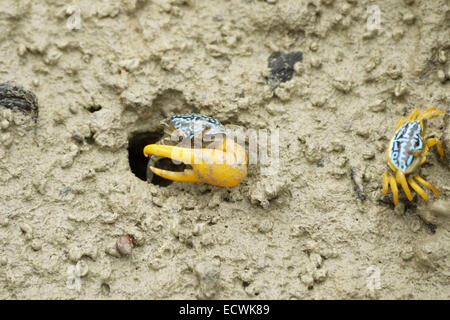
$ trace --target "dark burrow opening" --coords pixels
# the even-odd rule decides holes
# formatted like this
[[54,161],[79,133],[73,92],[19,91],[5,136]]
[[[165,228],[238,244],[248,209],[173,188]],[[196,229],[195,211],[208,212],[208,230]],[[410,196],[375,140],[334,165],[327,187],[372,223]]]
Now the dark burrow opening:
[[[146,175],[149,158],[145,157],[143,153],[143,150],[146,145],[156,143],[163,137],[163,131],[158,131],[156,132],[138,132],[131,135],[128,142],[128,154],[130,169],[138,178],[144,181],[148,180]],[[177,165],[174,164],[171,159],[163,158],[158,161],[155,165],[158,168],[174,171],[183,171],[185,167],[185,164]],[[160,177],[156,175],[152,175],[151,183],[157,185],[165,187],[171,184],[172,181]]]

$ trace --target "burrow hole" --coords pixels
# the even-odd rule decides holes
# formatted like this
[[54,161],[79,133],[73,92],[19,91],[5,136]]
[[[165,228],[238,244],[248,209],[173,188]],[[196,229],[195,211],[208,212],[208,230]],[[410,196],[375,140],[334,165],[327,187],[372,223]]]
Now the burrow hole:
[[[138,112],[139,118],[134,125],[137,130],[129,135],[128,144],[129,165],[132,172],[141,180],[147,181],[147,166],[149,159],[143,155],[143,150],[146,145],[159,142],[163,135],[163,128],[152,131],[146,131],[149,127],[150,123],[154,123],[157,117],[163,119],[171,115],[181,113],[185,113],[189,111],[195,112],[196,110],[186,103],[186,100],[182,92],[172,89],[167,89],[158,95],[153,102],[152,107],[155,110],[159,110],[159,115],[154,112],[146,112],[144,111]],[[156,167],[172,171],[182,171],[187,167],[183,164],[179,165],[175,165],[171,159],[165,158],[159,160],[155,165]],[[172,184],[171,180],[164,179],[154,174],[150,183],[164,187]]]
[[[143,155],[143,150],[146,145],[156,143],[163,137],[163,131],[157,131],[155,132],[137,132],[130,135],[128,146],[128,152],[130,169],[138,178],[144,181],[147,181],[147,166],[149,159]],[[158,161],[155,165],[156,167],[173,171],[183,171],[185,167],[183,164],[179,165],[174,164],[171,159],[165,158]],[[165,187],[171,184],[173,182],[155,175],[152,176],[151,183],[160,186]]]

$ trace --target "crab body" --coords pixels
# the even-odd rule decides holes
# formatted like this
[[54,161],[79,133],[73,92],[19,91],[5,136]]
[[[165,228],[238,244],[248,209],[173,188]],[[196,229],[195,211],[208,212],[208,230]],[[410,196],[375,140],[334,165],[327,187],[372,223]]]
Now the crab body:
[[[165,178],[176,181],[195,182],[202,182],[218,186],[232,187],[240,183],[247,176],[247,155],[243,147],[226,137],[226,129],[217,119],[198,114],[179,114],[164,120],[159,124],[164,128],[164,136],[158,143],[146,146],[144,150],[144,156],[150,156],[147,173],[147,181],[151,180],[153,173]],[[168,158],[177,163],[183,163],[187,167],[182,173],[155,168],[156,162],[163,158]]]
[[397,182],[401,185],[408,199],[412,201],[412,196],[409,185],[426,201],[428,201],[428,197],[425,191],[419,186],[418,182],[425,187],[430,188],[437,197],[439,190],[433,185],[416,174],[421,165],[425,162],[430,148],[436,145],[441,158],[444,154],[441,142],[436,138],[425,139],[426,125],[427,119],[445,113],[435,108],[429,108],[420,113],[420,109],[416,108],[407,119],[401,117],[397,124],[396,130],[393,138],[391,139],[387,153],[387,161],[390,168],[394,174],[390,176],[387,170],[383,176],[383,184],[382,193],[387,194],[390,185],[393,194],[394,204],[398,204],[398,191]]
[[390,143],[388,161],[391,169],[395,171],[397,170],[401,170],[407,174],[415,171],[420,163],[420,157],[415,157],[414,154],[419,154],[422,152],[424,143],[422,135],[423,135],[424,129],[419,121],[411,121],[400,127],[396,132]]
[[171,117],[160,122],[164,129],[165,133],[171,136],[175,135],[183,138],[193,140],[197,137],[221,135],[225,134],[226,131],[224,126],[216,119],[206,116],[198,114],[179,114]]

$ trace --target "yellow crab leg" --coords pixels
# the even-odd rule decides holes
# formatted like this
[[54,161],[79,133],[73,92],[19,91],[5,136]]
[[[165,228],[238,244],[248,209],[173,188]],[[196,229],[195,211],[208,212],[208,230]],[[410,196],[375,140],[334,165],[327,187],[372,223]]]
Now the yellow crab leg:
[[442,144],[440,140],[436,138],[430,138],[426,140],[426,148],[430,148],[436,145],[437,149],[438,152],[442,159],[443,155],[444,157],[444,152]]
[[412,177],[409,177],[408,180],[408,182],[411,186],[424,200],[428,202],[428,196],[424,190],[414,181]]
[[433,191],[433,193],[436,195],[434,196],[438,196],[440,192],[439,191],[434,185],[422,178],[418,175],[415,175],[414,177],[419,183]]
[[395,131],[399,129],[404,123],[405,119],[404,117],[401,117],[398,121],[396,125]]
[[398,203],[398,191],[397,182],[396,182],[394,177],[392,176],[389,177],[389,182],[393,195],[393,200],[395,205],[399,204]]
[[382,190],[383,194],[387,194],[389,186],[388,187],[389,181],[389,176],[388,171],[384,171],[386,172],[383,175],[382,186]]
[[437,116],[441,114],[444,114],[445,112],[441,110],[439,110],[433,107],[434,108],[429,108],[423,111],[417,118],[417,120],[428,119]]
[[402,171],[398,170],[396,173],[396,181],[401,184],[402,187],[409,201],[410,201],[413,199],[404,173]]
[[419,108],[415,108],[411,113],[407,120],[407,122],[414,121],[416,117],[420,112],[420,109]]
[[422,153],[422,156],[421,163],[419,164],[423,164],[426,160],[426,158],[429,152],[429,149],[435,145],[436,145],[437,149],[438,152],[442,160],[444,156],[444,152],[442,144],[439,139],[435,138],[430,138],[426,140],[424,149]]

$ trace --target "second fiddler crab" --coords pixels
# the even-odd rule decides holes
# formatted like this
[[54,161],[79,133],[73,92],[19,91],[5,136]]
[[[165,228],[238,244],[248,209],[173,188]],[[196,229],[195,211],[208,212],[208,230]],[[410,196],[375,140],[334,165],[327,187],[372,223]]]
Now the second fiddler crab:
[[394,204],[397,205],[399,192],[397,184],[400,184],[405,194],[409,201],[414,200],[409,186],[421,196],[427,202],[429,197],[425,191],[419,184],[433,191],[436,197],[439,195],[439,190],[432,184],[417,174],[421,165],[425,163],[430,148],[436,145],[439,156],[444,158],[444,150],[441,141],[436,138],[426,138],[426,129],[427,119],[429,119],[445,113],[444,111],[433,108],[428,108],[421,112],[419,108],[415,108],[408,118],[401,117],[397,123],[394,136],[391,140],[386,154],[388,166],[392,174],[386,169],[382,179],[382,193],[387,194],[390,188],[392,191]]
[[[232,187],[237,185],[247,177],[247,154],[244,147],[237,143],[227,135],[227,129],[216,119],[200,114],[178,114],[161,121],[160,125],[164,128],[164,136],[156,143],[145,146],[143,152],[146,157],[150,157],[147,168],[147,181],[151,180],[154,174],[169,180],[187,182],[200,182],[223,187]],[[165,157],[184,165],[184,171],[172,171],[157,167],[157,163]]]

